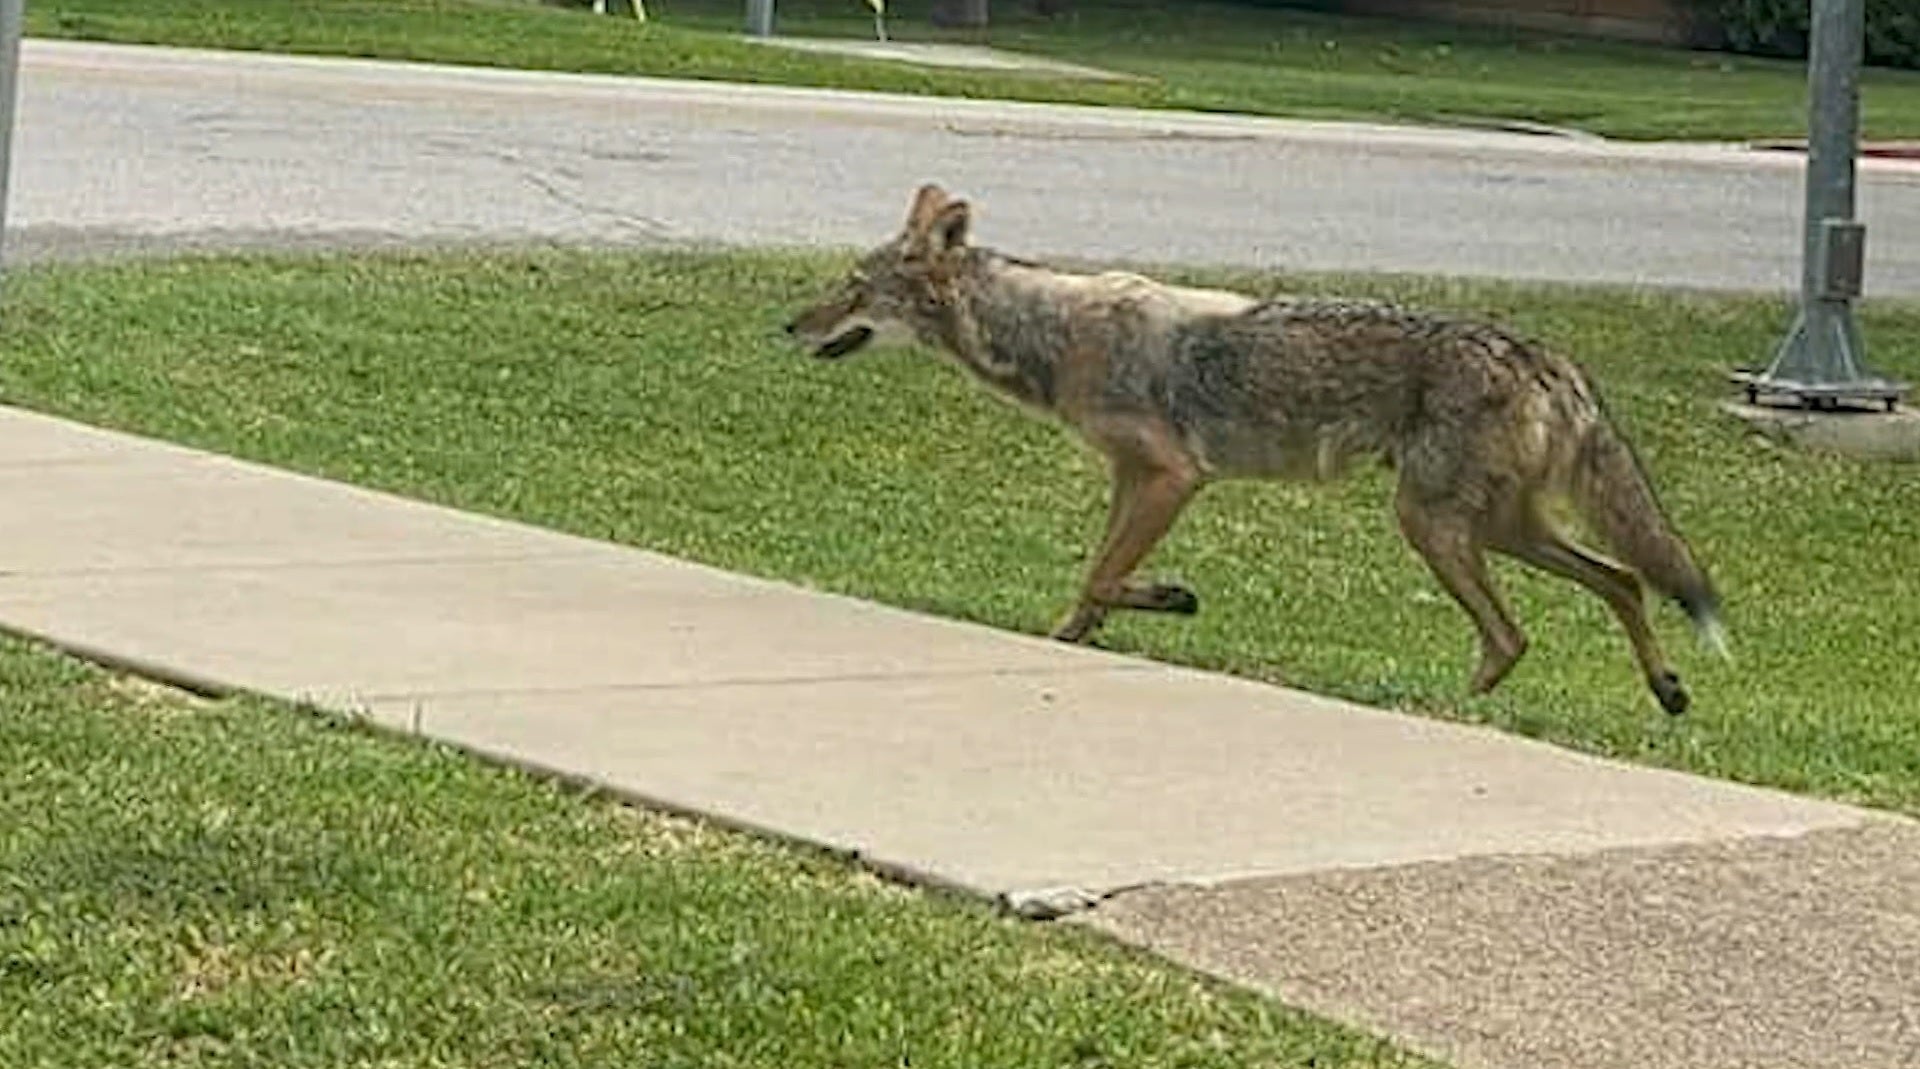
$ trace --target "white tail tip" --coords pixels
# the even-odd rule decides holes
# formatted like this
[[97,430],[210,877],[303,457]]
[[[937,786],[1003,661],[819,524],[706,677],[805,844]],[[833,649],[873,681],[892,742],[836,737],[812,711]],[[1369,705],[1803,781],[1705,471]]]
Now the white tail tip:
[[1697,633],[1702,644],[1727,662],[1732,660],[1726,628],[1716,615],[1706,615],[1695,622]]

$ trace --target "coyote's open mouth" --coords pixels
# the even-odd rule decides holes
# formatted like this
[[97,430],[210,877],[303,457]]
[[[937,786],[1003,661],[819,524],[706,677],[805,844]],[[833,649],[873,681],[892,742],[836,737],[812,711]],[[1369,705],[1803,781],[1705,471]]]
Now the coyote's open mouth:
[[875,332],[872,327],[861,324],[852,326],[821,343],[814,351],[813,355],[820,359],[836,359],[847,355],[861,348],[871,340]]

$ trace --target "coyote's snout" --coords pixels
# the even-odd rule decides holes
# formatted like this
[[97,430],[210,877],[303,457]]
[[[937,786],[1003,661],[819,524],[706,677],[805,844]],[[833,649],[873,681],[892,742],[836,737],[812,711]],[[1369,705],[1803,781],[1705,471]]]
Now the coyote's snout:
[[[1383,456],[1397,471],[1396,513],[1402,533],[1478,628],[1482,653],[1470,684],[1477,693],[1494,688],[1522,655],[1526,641],[1485,567],[1489,549],[1582,585],[1604,600],[1626,631],[1648,684],[1665,710],[1682,713],[1690,699],[1660,649],[1644,612],[1642,581],[1678,601],[1707,640],[1719,645],[1718,599],[1706,574],[1666,519],[1630,447],[1608,421],[1587,379],[1573,363],[1494,326],[1362,302],[1296,299],[1258,300],[1225,291],[1175,287],[1123,272],[1089,275],[1062,273],[969,245],[970,206],[932,185],[917,190],[903,231],[867,255],[827,299],[793,319],[787,330],[825,359],[852,354],[886,327],[900,326],[995,388],[1068,424],[1108,459],[1113,479],[1107,530],[1076,604],[1054,631],[1061,640],[1082,641],[1116,608],[1192,613],[1198,599],[1183,587],[1134,580],[1131,575],[1201,485],[1218,478],[1328,477],[1359,455]],[[1548,505],[1568,499],[1624,565],[1576,544],[1551,518]]]
[[788,332],[809,343],[815,356],[824,359],[838,358],[863,347],[874,335],[874,326],[855,317],[859,315],[861,296],[851,281],[843,294],[810,310],[788,325]]

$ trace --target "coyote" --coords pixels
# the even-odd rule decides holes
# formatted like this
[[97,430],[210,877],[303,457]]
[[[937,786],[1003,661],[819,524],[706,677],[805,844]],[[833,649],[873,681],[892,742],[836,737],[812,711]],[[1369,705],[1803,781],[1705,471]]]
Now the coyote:
[[[798,315],[785,329],[822,358],[840,358],[864,346],[881,327],[902,327],[1014,401],[1064,422],[1106,458],[1113,475],[1107,529],[1075,604],[1052,634],[1063,641],[1084,641],[1115,608],[1191,614],[1199,608],[1195,594],[1180,585],[1135,580],[1130,576],[1201,486],[1221,478],[1329,478],[1358,456],[1380,456],[1397,474],[1396,509],[1400,530],[1478,629],[1481,656],[1469,684],[1475,694],[1494,689],[1522,655],[1527,641],[1490,577],[1484,555],[1490,549],[1581,585],[1602,598],[1624,628],[1649,688],[1668,713],[1684,713],[1690,698],[1662,653],[1644,612],[1641,579],[1679,603],[1707,643],[1724,653],[1715,588],[1663,513],[1631,448],[1609,422],[1591,385],[1574,363],[1490,325],[1364,302],[1283,298],[1262,301],[1227,291],[1171,286],[1129,273],[1070,274],[969,244],[969,204],[930,184],[915,192],[903,231],[865,256],[828,298]],[[1567,498],[1627,567],[1570,540],[1547,508]]]

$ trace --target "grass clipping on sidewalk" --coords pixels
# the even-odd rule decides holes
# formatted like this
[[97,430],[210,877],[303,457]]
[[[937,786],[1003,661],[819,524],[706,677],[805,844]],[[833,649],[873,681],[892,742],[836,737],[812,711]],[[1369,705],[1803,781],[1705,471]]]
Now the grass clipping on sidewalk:
[[[827,255],[540,253],[241,258],[38,268],[12,279],[0,392],[7,401],[452,505],[661,550],[721,566],[1027,632],[1043,632],[1070,600],[1103,520],[1105,482],[1094,459],[1058,429],[1019,414],[923,351],[879,348],[831,365],[808,360],[777,329],[846,263]],[[1790,317],[1777,300],[1495,284],[1191,273],[1244,288],[1379,296],[1501,320],[1582,360],[1644,458],[1670,512],[1723,587],[1736,660],[1724,665],[1695,647],[1678,612],[1659,604],[1655,620],[1697,700],[1690,716],[1669,722],[1648,700],[1618,628],[1597,598],[1502,562],[1495,566],[1534,645],[1495,696],[1466,697],[1474,633],[1399,538],[1391,514],[1389,473],[1371,468],[1338,485],[1220,483],[1200,496],[1145,571],[1189,583],[1203,600],[1196,619],[1117,615],[1102,640],[1124,650],[1439,716],[1481,722],[1603,754],[1920,813],[1920,717],[1914,716],[1913,665],[1920,662],[1920,518],[1913,469],[1791,453],[1761,443],[1715,409],[1728,367],[1764,359]],[[1864,309],[1865,332],[1881,370],[1920,379],[1920,305],[1878,302]]]
[[1036,927],[995,915],[985,906],[891,886],[825,856],[614,804],[446,751],[246,702],[210,704],[129,682],[17,642],[0,643],[0,1055],[8,1069],[110,1066],[434,1067],[617,1066],[797,1069],[872,1067],[1408,1067],[1427,1064],[1377,1041],[1129,952],[1075,927]]

